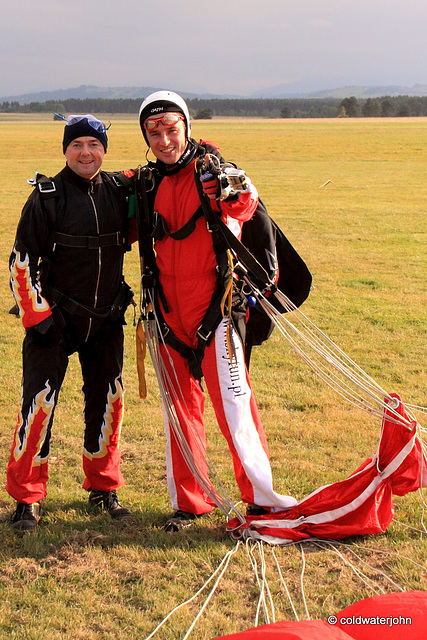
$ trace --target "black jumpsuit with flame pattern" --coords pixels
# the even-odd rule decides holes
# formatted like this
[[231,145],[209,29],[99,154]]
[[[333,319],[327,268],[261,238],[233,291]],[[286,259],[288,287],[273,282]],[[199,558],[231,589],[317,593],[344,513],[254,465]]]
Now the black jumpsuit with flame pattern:
[[[113,316],[108,311],[113,307],[121,287],[124,244],[124,229],[127,212],[126,193],[103,171],[91,181],[83,179],[66,166],[54,179],[60,195],[57,207],[55,231],[37,188],[29,197],[22,212],[10,261],[11,285],[26,333],[23,345],[22,399],[8,466],[6,491],[19,502],[32,503],[45,498],[48,475],[48,461],[53,417],[71,353],[77,352],[83,377],[84,413],[85,425],[83,451],[84,488],[106,491],[118,488],[124,481],[120,468],[120,451],[119,446],[123,407],[122,371],[123,359],[123,313]],[[40,272],[41,256],[50,258],[42,261],[42,276]],[[94,314],[81,312],[89,308]]]

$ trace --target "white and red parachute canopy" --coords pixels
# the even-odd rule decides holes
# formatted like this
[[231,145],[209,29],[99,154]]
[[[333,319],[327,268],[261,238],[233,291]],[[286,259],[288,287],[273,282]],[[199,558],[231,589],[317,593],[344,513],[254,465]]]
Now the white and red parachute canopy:
[[239,633],[218,637],[211,640],[352,640],[352,637],[337,627],[332,626],[325,622],[317,620],[306,620],[297,622],[293,621],[282,621],[253,628]]
[[328,618],[329,622],[317,620],[289,621],[282,621],[271,624],[262,625],[239,633],[218,637],[211,640],[378,640],[382,639],[391,640],[425,640],[427,636],[427,591],[410,591],[383,594],[359,601]]
[[385,531],[394,516],[393,494],[401,496],[427,485],[427,464],[417,432],[417,423],[408,419],[402,402],[396,394],[391,395],[398,403],[397,411],[412,427],[397,422],[385,408],[377,454],[367,460],[352,474],[345,480],[319,488],[292,508],[262,516],[247,516],[243,524],[235,517],[227,523],[227,530],[236,538],[252,538],[262,540],[271,544],[280,544],[312,538],[327,539],[340,539],[355,535],[377,534]]
[[[340,611],[337,615],[339,625],[355,640],[376,640],[383,638],[390,640],[403,640],[407,637],[411,640],[425,640],[427,636],[427,591],[409,591],[407,592],[396,592],[378,595],[359,601]],[[345,617],[345,627],[342,625]]]

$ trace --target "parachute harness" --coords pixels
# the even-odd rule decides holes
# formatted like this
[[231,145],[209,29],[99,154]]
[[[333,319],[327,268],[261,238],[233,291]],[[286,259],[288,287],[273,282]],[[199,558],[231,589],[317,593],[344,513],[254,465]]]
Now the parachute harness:
[[[186,402],[177,378],[172,358],[167,345],[160,330],[159,321],[155,309],[152,290],[147,292],[151,311],[142,315],[147,344],[158,382],[163,408],[166,413],[171,429],[175,436],[183,458],[199,484],[206,493],[228,518],[233,514],[243,523],[245,518],[233,503],[210,461],[204,455],[207,464],[208,474],[201,471],[197,466],[194,456],[182,431],[175,407],[177,399],[187,409]],[[160,347],[169,359],[169,365],[175,377],[172,381],[165,365]],[[200,452],[204,451],[199,435],[195,432],[197,446]],[[216,486],[215,486],[210,478],[215,478]]]

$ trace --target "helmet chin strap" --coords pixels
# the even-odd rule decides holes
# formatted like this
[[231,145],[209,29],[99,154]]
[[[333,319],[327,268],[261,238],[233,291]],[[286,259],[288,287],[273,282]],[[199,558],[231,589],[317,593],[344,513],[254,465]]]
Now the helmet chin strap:
[[188,141],[186,148],[183,153],[179,159],[176,163],[172,165],[168,165],[159,160],[158,159],[156,163],[159,170],[162,175],[174,175],[187,166],[192,162],[196,155],[198,146],[196,141],[191,138]]

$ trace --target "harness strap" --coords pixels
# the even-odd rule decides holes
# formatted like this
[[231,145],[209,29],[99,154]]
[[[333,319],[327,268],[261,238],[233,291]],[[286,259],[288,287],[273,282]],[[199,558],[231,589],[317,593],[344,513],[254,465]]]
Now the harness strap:
[[194,378],[200,382],[203,376],[202,368],[201,365],[203,357],[203,351],[199,353],[198,349],[193,349],[176,337],[165,321],[160,323],[160,329],[164,341],[184,358],[188,361],[190,370]]
[[127,307],[133,296],[133,294],[126,282],[122,280],[120,287],[113,304],[105,307],[95,308],[84,305],[76,301],[53,287],[49,287],[49,299],[57,306],[71,314],[86,318],[91,318],[106,319],[110,316],[112,320],[118,319],[120,310]]
[[195,229],[197,220],[204,215],[202,207],[200,206],[187,222],[179,229],[174,232],[170,232],[167,224],[163,217],[158,212],[154,212],[155,220],[154,228],[152,236],[155,241],[163,240],[166,236],[178,241],[183,240],[191,235]]
[[50,267],[52,250],[55,245],[55,239],[57,224],[57,212],[58,202],[62,194],[62,185],[60,181],[56,182],[51,178],[49,178],[43,174],[36,172],[35,177],[27,182],[31,185],[37,187],[40,195],[41,204],[47,214],[49,231],[46,245],[43,249],[41,256],[40,269],[40,284],[43,292],[45,289]]
[[112,246],[121,246],[123,243],[123,237],[121,232],[117,230],[117,232],[95,236],[76,236],[59,232],[56,232],[53,243],[69,247],[78,248],[97,249]]
[[220,323],[223,317],[221,306],[221,303],[223,295],[223,291],[217,288],[212,295],[210,303],[203,319],[197,331],[198,343],[197,350],[203,352],[212,337],[214,332]]
[[100,318],[106,318],[110,313],[112,307],[110,306],[97,309],[84,305],[65,295],[55,288],[49,287],[49,297],[55,304],[71,314],[87,318],[95,317]]
[[149,203],[146,185],[146,180],[149,180],[151,184],[149,191],[154,203],[154,197],[158,186],[155,180],[155,175],[153,171],[142,168],[138,168],[134,178],[135,198],[135,215],[137,224],[138,242],[140,261],[142,292],[142,308],[147,309],[148,305],[147,290],[153,287],[156,280],[157,269],[152,237],[153,226],[151,213],[152,209]]
[[217,259],[218,271],[218,287],[223,287],[228,277],[229,265],[227,253],[229,246],[222,232],[222,226],[228,227],[221,221],[220,214],[213,211],[208,197],[203,191],[201,183],[199,179],[199,170],[200,166],[199,161],[196,161],[194,177],[203,213],[207,222],[208,229],[212,234],[212,240],[215,253]]
[[44,207],[48,215],[49,225],[51,229],[49,239],[51,241],[56,229],[57,201],[62,193],[62,188],[51,178],[49,178],[43,174],[36,172],[35,177],[27,181],[31,185],[37,187],[40,194],[40,197]]

